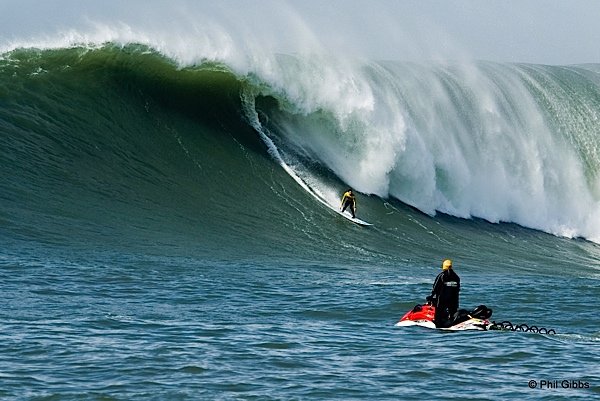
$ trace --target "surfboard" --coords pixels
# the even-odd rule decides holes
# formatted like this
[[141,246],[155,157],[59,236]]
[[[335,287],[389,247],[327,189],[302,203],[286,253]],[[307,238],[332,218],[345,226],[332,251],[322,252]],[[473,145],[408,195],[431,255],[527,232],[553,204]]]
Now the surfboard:
[[357,218],[356,217],[354,218],[347,212],[342,212],[338,210],[336,210],[337,213],[356,224],[363,226],[372,226],[373,224],[367,222]]

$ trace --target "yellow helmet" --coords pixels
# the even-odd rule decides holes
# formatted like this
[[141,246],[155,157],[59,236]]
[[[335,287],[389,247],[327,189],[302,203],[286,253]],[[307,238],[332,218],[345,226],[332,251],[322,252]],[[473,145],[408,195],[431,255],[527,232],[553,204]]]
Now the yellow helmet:
[[451,268],[452,268],[452,261],[449,259],[445,259],[442,264],[442,268],[443,270],[447,270]]

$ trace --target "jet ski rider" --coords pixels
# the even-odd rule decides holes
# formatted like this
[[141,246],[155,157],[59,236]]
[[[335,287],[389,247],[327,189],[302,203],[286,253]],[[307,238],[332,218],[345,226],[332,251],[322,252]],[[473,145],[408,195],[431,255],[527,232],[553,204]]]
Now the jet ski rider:
[[445,259],[442,264],[442,272],[438,274],[434,282],[431,295],[427,297],[427,302],[436,307],[434,322],[437,327],[449,327],[457,312],[459,304],[460,278],[454,271],[452,267],[452,261],[449,259]]

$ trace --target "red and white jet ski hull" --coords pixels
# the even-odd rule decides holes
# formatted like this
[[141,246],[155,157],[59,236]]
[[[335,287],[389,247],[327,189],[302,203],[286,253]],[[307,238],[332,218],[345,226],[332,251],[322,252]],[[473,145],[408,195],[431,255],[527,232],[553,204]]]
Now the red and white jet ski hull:
[[[438,329],[434,322],[435,312],[435,307],[431,305],[418,305],[406,314],[394,325],[399,327],[418,326],[434,329]],[[472,317],[467,315],[467,319],[448,327],[439,328],[440,329],[453,331],[476,330],[483,331],[488,330],[492,323],[487,319],[483,319]]]

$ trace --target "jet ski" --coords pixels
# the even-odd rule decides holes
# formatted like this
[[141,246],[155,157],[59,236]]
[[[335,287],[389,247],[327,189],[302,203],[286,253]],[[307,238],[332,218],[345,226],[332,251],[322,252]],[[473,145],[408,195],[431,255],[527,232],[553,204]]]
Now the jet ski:
[[488,320],[492,314],[492,310],[484,305],[480,305],[471,311],[460,309],[454,316],[451,321],[441,327],[436,326],[434,322],[435,312],[435,306],[428,304],[423,305],[417,305],[403,316],[395,325],[400,327],[411,326],[420,326],[433,329],[441,329],[454,331],[471,330],[477,330],[482,331],[489,330],[493,323]]

